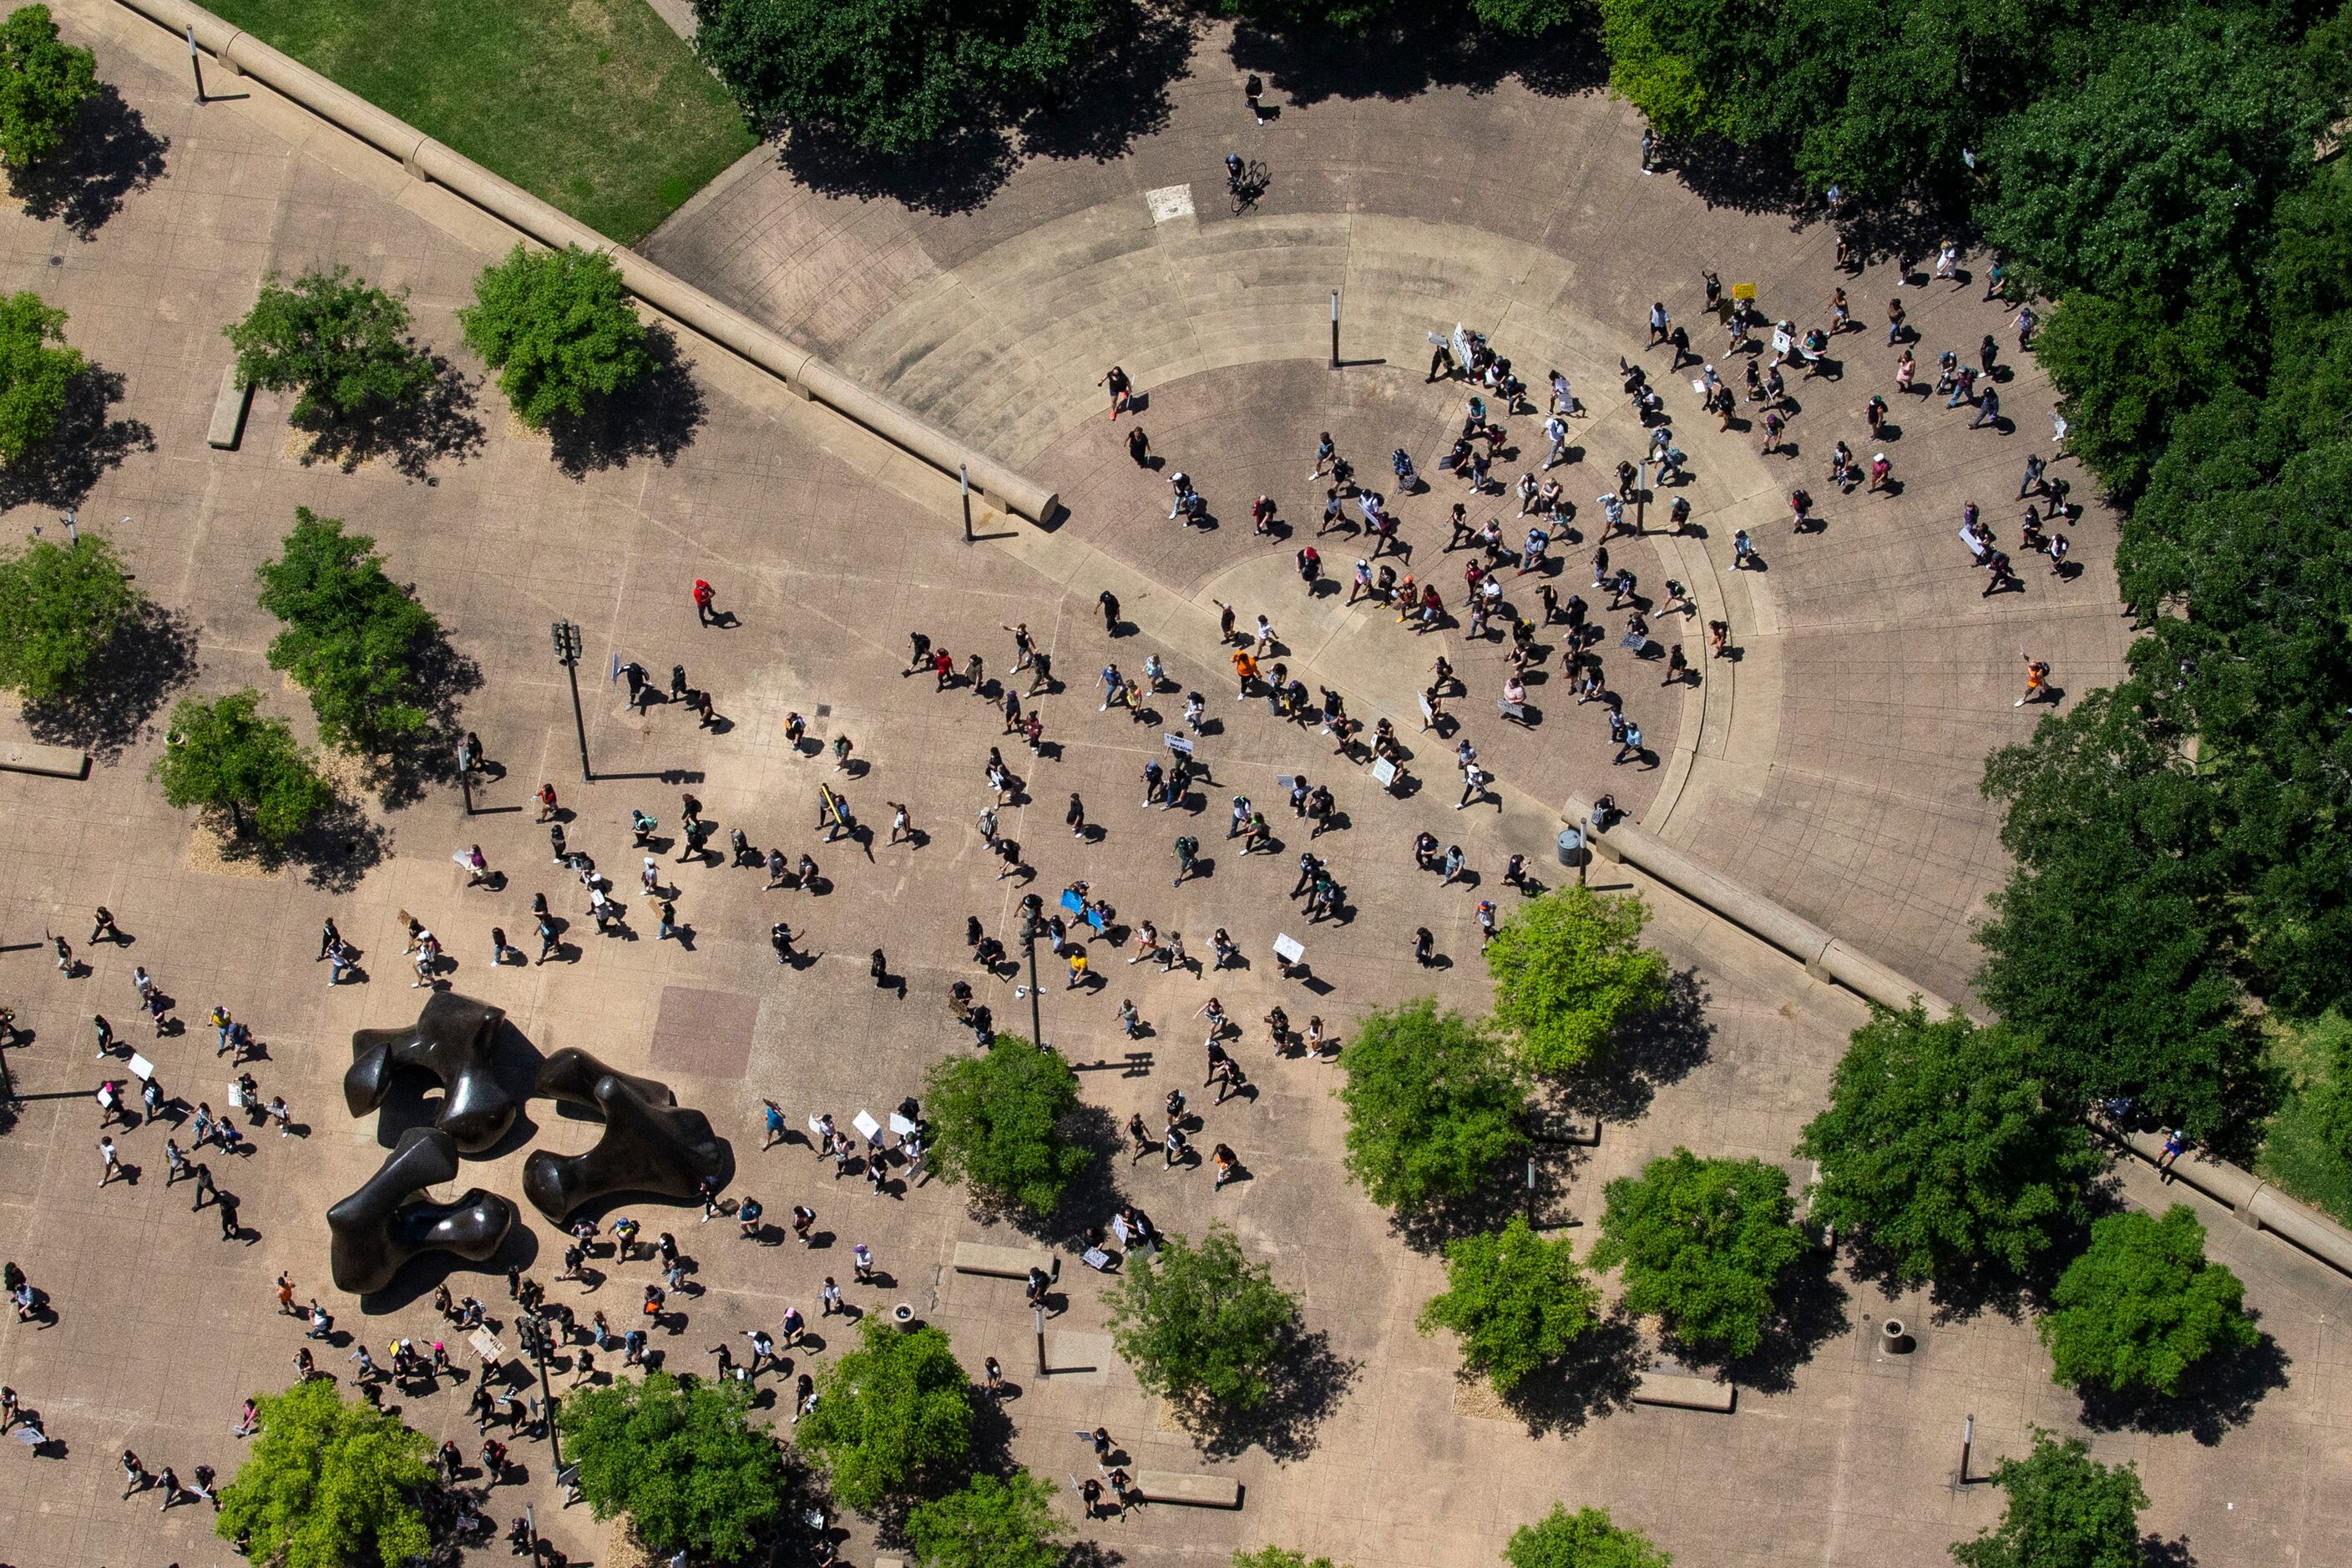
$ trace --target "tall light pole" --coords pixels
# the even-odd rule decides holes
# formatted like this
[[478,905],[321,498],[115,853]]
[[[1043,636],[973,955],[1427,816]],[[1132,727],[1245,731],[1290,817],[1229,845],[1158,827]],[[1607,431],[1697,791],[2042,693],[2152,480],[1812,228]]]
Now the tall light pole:
[[541,1386],[545,1424],[554,1469],[560,1473],[562,1468],[557,1423],[557,1403],[549,1380],[547,1363],[550,1348],[550,1332],[544,1317],[536,1317],[525,1322],[526,1348],[536,1364]]
[[551,639],[557,658],[567,671],[574,713],[583,784],[593,781],[584,731],[584,721],[578,687],[577,671],[582,647],[581,631],[577,625],[566,619],[554,622],[551,626]]
[[959,469],[964,542],[968,544],[973,542],[971,506],[971,489],[967,464],[959,463]]
[[1033,892],[1023,900],[1020,931],[1026,952],[1033,1021],[1033,1044],[1042,1050],[1046,1046],[1043,1033],[1038,973],[1034,946],[1041,931],[1042,900]]
[[1330,291],[1330,347],[1329,368],[1335,371],[1340,367],[1339,348],[1340,293],[1336,289]]

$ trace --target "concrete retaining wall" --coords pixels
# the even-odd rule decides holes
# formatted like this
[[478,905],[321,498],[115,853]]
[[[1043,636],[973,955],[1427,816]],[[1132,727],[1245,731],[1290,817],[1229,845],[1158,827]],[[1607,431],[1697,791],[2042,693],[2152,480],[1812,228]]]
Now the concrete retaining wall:
[[973,489],[1008,510],[1044,523],[1057,510],[1056,493],[938,429],[907,408],[856,384],[814,354],[576,221],[208,11],[182,0],[119,0],[124,6],[184,37],[192,31],[197,46],[235,74],[250,78],[397,161],[413,175],[447,188],[537,243],[554,248],[572,245],[610,254],[631,291],[646,305],[781,379],[797,394],[815,400],[951,476],[966,468]]
[[[1564,807],[1563,821],[1587,829],[1592,850],[1601,859],[1628,864],[1804,963],[1808,972],[1891,1008],[1907,1008],[1916,997],[1934,1018],[1949,1014],[1952,1005],[1766,897],[1688,857],[1629,822],[1619,822],[1600,834],[1590,833],[1590,802],[1570,798]],[[2273,1233],[2347,1275],[2352,1275],[2352,1231],[2232,1164],[2189,1152],[2173,1165],[2175,1177],[2229,1207],[2242,1222]],[[2153,1163],[2160,1153],[2163,1141],[2147,1133],[2126,1134],[2095,1120],[2098,1129],[2120,1147]]]

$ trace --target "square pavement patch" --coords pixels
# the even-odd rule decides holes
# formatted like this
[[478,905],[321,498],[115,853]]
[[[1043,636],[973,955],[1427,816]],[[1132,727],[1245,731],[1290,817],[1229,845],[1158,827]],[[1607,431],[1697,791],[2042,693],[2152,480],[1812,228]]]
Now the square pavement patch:
[[1053,1382],[1105,1385],[1117,1355],[1112,1339],[1108,1334],[1077,1331],[1055,1331],[1047,1334],[1046,1355],[1050,1376]]
[[663,990],[649,1057],[651,1066],[704,1077],[742,1079],[747,1071],[761,999],[748,994],[669,985]]
[[1196,215],[1189,183],[1150,190],[1145,195],[1154,224],[1161,224],[1180,218],[1191,218]]

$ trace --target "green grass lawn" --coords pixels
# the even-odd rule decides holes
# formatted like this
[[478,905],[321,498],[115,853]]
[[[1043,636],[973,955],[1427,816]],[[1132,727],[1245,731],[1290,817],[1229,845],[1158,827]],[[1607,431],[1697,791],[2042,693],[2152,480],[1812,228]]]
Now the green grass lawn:
[[644,0],[210,0],[215,13],[620,243],[633,244],[755,143],[727,94]]
[[2345,1055],[2352,1022],[2332,1009],[2316,1021],[2304,1026],[2276,1026],[2271,1032],[2273,1060],[2293,1084],[2285,1103],[2272,1120],[2256,1170],[2288,1194],[2326,1211],[2339,1221],[2352,1226],[2352,1159],[2332,1142],[2311,1099],[2312,1090],[2330,1077]]

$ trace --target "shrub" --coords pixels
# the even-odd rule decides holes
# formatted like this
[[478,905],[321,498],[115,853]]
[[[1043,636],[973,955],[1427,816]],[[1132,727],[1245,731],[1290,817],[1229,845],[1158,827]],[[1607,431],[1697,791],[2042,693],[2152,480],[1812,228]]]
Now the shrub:
[[275,391],[294,391],[299,395],[291,416],[296,424],[355,422],[423,398],[436,376],[429,356],[410,339],[411,316],[404,300],[352,277],[345,267],[328,272],[313,270],[281,287],[278,272],[268,274],[256,303],[244,320],[223,330],[238,352],[238,374],[245,381]]
[[725,1562],[747,1553],[782,1510],[784,1469],[779,1446],[769,1429],[749,1425],[750,1392],[744,1384],[728,1380],[686,1380],[656,1370],[640,1380],[623,1380],[567,1394],[558,1406],[558,1421],[579,1470],[579,1488],[599,1521],[625,1514],[642,1540],[662,1553],[685,1549]]
[[2242,1310],[2243,1287],[2230,1268],[2207,1263],[2203,1250],[2205,1231],[2187,1206],[2176,1205],[2159,1217],[2137,1211],[2110,1215],[2093,1225],[2090,1246],[2060,1277],[2039,1331],[2053,1360],[2053,1380],[2070,1386],[2100,1385],[2119,1394],[2147,1393],[2174,1396],[2198,1363],[2217,1352],[2252,1347],[2260,1333]]
[[1458,1237],[1444,1247],[1448,1289],[1425,1304],[1418,1322],[1423,1334],[1444,1328],[1459,1335],[1465,1369],[1486,1375],[1497,1394],[1508,1395],[1525,1377],[1566,1353],[1594,1322],[1599,1296],[1575,1258],[1572,1244],[1564,1237],[1549,1241],[1537,1236],[1523,1216],[1514,1216],[1499,1233]]
[[281,844],[305,830],[332,805],[333,789],[317,771],[284,721],[257,714],[258,693],[248,689],[208,702],[190,697],[176,703],[168,724],[163,752],[152,769],[168,804],[176,808],[194,806],[226,812],[236,837],[256,835],[266,844]]
[[23,550],[0,553],[0,687],[16,690],[26,703],[38,704],[79,690],[120,627],[136,613],[142,601],[108,542],[93,535],[66,546],[42,540]]
[[522,423],[538,429],[559,414],[581,416],[590,397],[610,397],[641,379],[653,368],[645,332],[617,268],[608,255],[571,246],[562,250],[527,251],[519,244],[504,260],[484,270],[475,281],[475,303],[457,311],[467,343],[498,375],[499,384]]
[[1670,1156],[1651,1162],[1640,1177],[1621,1177],[1607,1184],[1601,1239],[1589,1258],[1595,1270],[1623,1267],[1623,1303],[1633,1313],[1660,1316],[1669,1334],[1691,1347],[1718,1348],[1734,1358],[1754,1353],[1777,1310],[1773,1294],[1780,1276],[1803,1250],[1803,1239],[1794,1226],[1786,1173],[1755,1160],[1701,1159],[1678,1147]]
[[889,1499],[918,1490],[953,1473],[970,1453],[973,1418],[970,1381],[944,1333],[933,1327],[906,1331],[879,1316],[868,1316],[858,1326],[858,1345],[822,1375],[817,1406],[801,1418],[796,1437],[802,1447],[829,1465],[834,1491],[844,1502],[864,1513],[873,1514]]
[[1639,944],[1649,912],[1636,898],[1598,895],[1580,886],[1555,889],[1518,907],[1497,931],[1485,955],[1495,984],[1496,1023],[1515,1035],[1524,1061],[1535,1072],[1566,1072],[1584,1067],[1604,1048],[1612,1031],[1625,1019],[1664,1005],[1667,967],[1664,955]]
[[1076,1075],[1059,1053],[1013,1036],[998,1035],[983,1056],[944,1058],[926,1073],[924,1100],[929,1114],[933,1166],[943,1179],[965,1181],[982,1199],[1022,1206],[1041,1216],[1053,1213],[1066,1188],[1097,1156],[1065,1135],[1062,1125],[1080,1109]]
[[1376,1204],[1403,1211],[1472,1194],[1494,1165],[1525,1151],[1529,1141],[1521,1124],[1527,1103],[1526,1089],[1500,1047],[1475,1025],[1423,998],[1397,1009],[1375,1012],[1363,1019],[1339,1058],[1347,1079],[1339,1092],[1347,1108],[1346,1167]]
[[1271,1390],[1270,1373],[1297,1321],[1297,1300],[1274,1283],[1265,1266],[1248,1263],[1230,1228],[1213,1225],[1197,1247],[1180,1236],[1169,1236],[1157,1258],[1147,1251],[1132,1252],[1110,1296],[1112,1337],[1142,1386],[1181,1406],[1248,1410],[1264,1404]]

